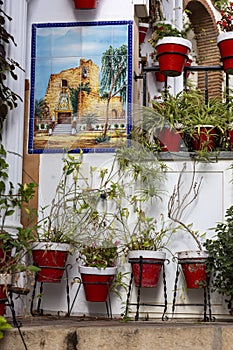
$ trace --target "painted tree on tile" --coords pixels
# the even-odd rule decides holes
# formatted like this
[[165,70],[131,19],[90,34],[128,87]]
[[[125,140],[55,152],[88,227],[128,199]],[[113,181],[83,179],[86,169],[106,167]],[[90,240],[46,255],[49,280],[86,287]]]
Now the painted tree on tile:
[[111,99],[116,96],[120,96],[123,102],[127,101],[126,100],[127,76],[127,45],[123,45],[119,48],[114,49],[111,45],[103,54],[102,59],[102,66],[101,70],[102,74],[101,85],[101,93],[102,97],[107,99],[106,110],[106,117],[104,126],[102,134],[102,140],[105,141],[108,128],[109,120],[109,107]]

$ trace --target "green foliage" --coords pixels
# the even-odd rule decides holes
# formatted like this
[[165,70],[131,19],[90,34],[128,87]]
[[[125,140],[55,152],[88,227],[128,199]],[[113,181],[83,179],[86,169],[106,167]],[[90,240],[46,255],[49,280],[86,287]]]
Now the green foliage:
[[[31,212],[29,206],[29,201],[33,198],[36,185],[35,183],[23,184],[18,184],[17,188],[14,187],[12,183],[8,181],[8,164],[6,160],[7,154],[2,144],[0,150],[0,249],[2,249],[2,254],[0,257],[0,273],[12,273],[20,269],[26,268],[21,264],[21,260],[26,252],[25,248],[28,248],[28,244],[33,237],[31,228],[23,228],[19,227],[17,237],[13,237],[11,233],[7,232],[6,225],[6,220],[15,213],[16,209],[24,209],[28,214]],[[11,256],[12,249],[14,249],[14,255]]]
[[217,291],[226,298],[225,300],[228,306],[229,312],[233,315],[233,206],[232,206],[226,210],[225,222],[219,222],[215,229],[216,236],[212,239],[207,239],[204,245],[207,250],[209,254],[208,265],[208,271],[213,274],[213,279],[212,283],[213,289]]
[[115,266],[117,261],[118,254],[117,247],[115,246],[105,246],[105,245],[110,244],[115,244],[111,241],[109,242],[105,239],[102,244],[104,244],[104,245],[99,247],[97,246],[84,246],[82,249],[82,253],[81,260],[83,261],[84,265],[91,267],[103,268]]
[[[69,153],[64,160],[63,170],[59,181],[56,188],[55,194],[50,204],[47,205],[41,208],[41,218],[39,220],[35,239],[40,241],[62,243],[73,243],[74,245],[75,234],[80,223],[77,216],[78,212],[77,205],[78,199],[80,195],[80,186],[78,185],[79,177],[79,169],[82,163],[82,152],[75,156]],[[81,180],[85,181],[84,176]]]
[[3,316],[0,316],[0,338],[1,340],[4,336],[4,331],[8,329],[12,328],[12,327]]
[[17,80],[17,75],[15,72],[16,68],[21,68],[18,63],[11,58],[6,56],[6,45],[12,44],[16,46],[13,36],[5,29],[6,21],[10,21],[13,19],[7,15],[2,8],[3,2],[4,1],[0,0],[0,130],[2,129],[4,120],[6,119],[8,112],[17,106],[17,101],[22,100],[19,95],[15,93],[6,85],[9,74],[12,79]]
[[70,95],[70,99],[73,110],[73,114],[77,114],[78,112],[78,101],[80,92],[87,92],[89,95],[91,91],[91,89],[89,85],[89,81],[88,83],[84,83],[82,82],[77,88],[73,88],[69,87]]
[[163,215],[161,215],[161,224],[158,228],[158,219],[151,217],[147,217],[142,210],[137,210],[137,216],[136,223],[133,229],[133,231],[128,240],[124,245],[124,253],[127,257],[129,250],[149,250],[156,251],[166,247],[172,234],[177,230],[170,226],[165,224]]
[[154,30],[151,37],[148,41],[152,46],[154,49],[157,45],[158,40],[162,39],[162,38],[170,36],[175,37],[187,38],[187,28],[183,29],[185,30],[180,30],[173,26],[172,24],[166,23],[162,21],[163,22],[155,23],[157,24],[153,26]]

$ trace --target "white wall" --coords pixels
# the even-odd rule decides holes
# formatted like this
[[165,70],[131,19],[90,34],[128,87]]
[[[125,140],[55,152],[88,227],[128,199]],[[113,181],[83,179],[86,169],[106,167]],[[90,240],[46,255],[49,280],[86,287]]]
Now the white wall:
[[[27,36],[27,45],[22,45],[26,53],[26,78],[30,79],[31,30],[31,23],[88,21],[111,20],[133,20],[134,14],[132,0],[99,0],[99,4],[96,10],[86,11],[79,11],[74,9],[73,0],[29,0],[28,5]],[[215,225],[217,221],[224,219],[225,210],[232,203],[232,186],[230,182],[233,173],[229,169],[230,161],[219,161],[218,163],[204,164],[199,164],[197,171],[198,176],[203,175],[204,178],[199,198],[187,214],[187,223],[193,222],[196,229],[206,231],[208,236],[212,234],[209,228]],[[62,154],[40,154],[39,206],[48,203],[55,190],[62,164]],[[44,295],[42,307],[46,310],[54,312],[59,311],[66,312],[65,280],[60,287],[56,284],[44,284]],[[183,159],[166,162],[169,168],[167,180],[165,186],[167,193],[163,202],[154,209],[156,214],[166,213],[166,199],[171,192],[181,170]],[[105,312],[104,305],[86,304],[82,289],[81,290],[73,310],[74,314],[86,314],[94,312]],[[171,247],[172,252],[184,249],[195,249],[193,242],[185,237],[184,232],[179,232],[171,241]],[[110,165],[113,154],[84,154],[84,162],[88,165],[105,166],[108,161]],[[176,264],[172,261],[166,266],[169,312],[171,311]],[[159,287],[155,290],[145,290],[142,295],[145,301],[155,301],[163,304],[163,288],[161,282]],[[180,280],[178,300],[187,302],[194,299],[202,302],[202,296],[200,291],[194,291],[187,293],[182,287],[182,282]],[[196,317],[202,313],[202,308],[190,307],[179,308],[179,313]],[[113,315],[121,315],[122,307],[120,300],[112,298]],[[221,306],[221,300],[218,296],[214,296],[213,312],[220,313],[225,311]],[[74,257],[70,257],[70,261],[73,267],[70,273],[70,280],[78,274],[77,264]],[[142,307],[142,311],[149,311],[151,315],[161,316],[160,308]],[[173,7],[165,1],[165,4],[169,5],[168,13],[173,12]],[[71,290],[71,301],[75,292],[75,285]],[[124,270],[129,272],[130,266],[125,263]],[[136,299],[136,291],[133,291],[133,299]],[[126,300],[125,294],[122,302]],[[190,164],[188,160],[190,173]]]

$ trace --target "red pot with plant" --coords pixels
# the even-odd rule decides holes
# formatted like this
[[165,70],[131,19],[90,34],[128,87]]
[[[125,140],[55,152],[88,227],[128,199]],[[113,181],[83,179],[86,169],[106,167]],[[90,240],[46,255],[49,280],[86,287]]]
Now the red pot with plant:
[[97,0],[74,0],[75,8],[78,9],[95,9],[97,6]]
[[208,256],[207,252],[203,251],[184,251],[178,253],[178,263],[181,264],[187,287],[193,289],[202,288],[206,287],[207,283],[206,264]]
[[212,151],[215,146],[217,137],[217,130],[211,125],[199,125],[195,128],[194,133],[192,139],[192,145],[194,150],[199,150]]
[[40,270],[37,274],[37,282],[54,283],[60,283],[63,276],[64,271],[70,248],[70,244],[60,243],[53,243],[39,242],[35,242],[32,246],[32,252],[33,262],[36,266],[40,268]]
[[128,256],[128,260],[131,264],[134,281],[136,287],[151,288],[156,288],[160,275],[163,263],[164,263],[166,256],[165,252],[145,250],[136,250],[134,251],[130,251]]
[[149,27],[149,25],[150,24],[146,23],[139,22],[139,44],[141,44],[145,42],[146,35]]
[[191,42],[189,40],[179,37],[175,37],[165,37],[159,40],[158,41],[156,46],[157,54],[157,59],[159,62],[160,72],[165,75],[174,77],[182,74],[186,61],[187,63],[189,53],[190,53],[192,46]]
[[80,266],[80,272],[83,285],[86,298],[87,301],[94,302],[106,302],[109,295],[110,289],[117,271],[117,267],[111,267],[101,268],[85,266]]
[[161,151],[164,152],[177,152],[180,150],[180,146],[182,141],[182,139],[181,135],[176,129],[172,128],[165,127],[159,131],[157,136],[159,140],[161,147]]
[[219,48],[220,53],[224,71],[228,74],[233,74],[233,4],[232,2],[224,4],[226,5],[221,9],[221,18],[217,23],[217,24],[222,32],[217,38],[217,44]]

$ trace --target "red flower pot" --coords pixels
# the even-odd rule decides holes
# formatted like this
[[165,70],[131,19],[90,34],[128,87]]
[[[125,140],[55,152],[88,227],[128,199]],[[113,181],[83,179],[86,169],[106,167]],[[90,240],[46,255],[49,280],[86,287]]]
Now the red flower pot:
[[233,150],[233,129],[229,129],[228,132],[228,136],[230,144],[230,149]]
[[156,81],[161,82],[165,82],[165,78],[166,79],[164,74],[163,74],[159,71],[157,72],[155,72]]
[[53,283],[57,283],[61,282],[65,268],[65,266],[70,248],[69,244],[49,243],[42,242],[38,242],[33,244],[32,251],[33,260],[34,264],[40,268],[40,270],[37,275],[37,281],[40,282]]
[[228,74],[233,74],[233,32],[224,32],[220,34],[219,35],[217,39],[217,44],[219,48],[220,53],[224,71]]
[[174,129],[172,129],[164,127],[163,129],[159,131],[157,136],[159,140],[161,147],[161,151],[164,152],[168,152],[166,151],[173,152],[178,152],[180,149],[180,145],[182,141],[182,138],[180,133],[179,133]]
[[149,24],[147,23],[139,23],[139,44],[140,44],[144,43],[145,39],[149,26]]
[[[131,264],[134,279],[135,287],[152,288],[156,288],[160,275],[161,271],[166,255],[164,252],[140,250],[137,250],[129,252],[128,260]],[[140,261],[140,256],[142,256],[142,275],[140,279],[140,276],[141,265]]]
[[[192,63],[192,59],[189,57],[185,64],[185,67],[190,67]],[[185,77],[188,78],[190,74],[190,71],[186,71],[186,73]]]
[[74,0],[75,8],[78,9],[95,9],[97,6],[97,0]]
[[192,145],[194,150],[201,150],[212,151],[215,145],[216,141],[217,134],[216,130],[213,126],[209,125],[205,125],[201,126],[197,126],[194,134],[192,140]]
[[84,288],[86,299],[87,301],[96,302],[106,302],[109,294],[109,290],[111,286],[117,271],[117,267],[111,267],[103,268],[99,269],[95,267],[80,266],[80,272],[82,281]]
[[181,75],[185,65],[188,59],[188,54],[190,53],[192,46],[191,42],[189,40],[177,37],[164,37],[163,39],[159,40],[156,47],[157,53],[157,58],[159,62],[160,72],[165,75],[173,77]]
[[2,317],[5,313],[5,304],[7,300],[6,287],[2,285],[0,285],[0,314]]
[[182,252],[178,252],[178,263],[181,264],[187,287],[187,288],[191,288],[194,289],[206,287],[207,276],[206,275],[206,263],[208,256],[206,252],[200,251],[186,251]]
[[11,275],[0,274],[0,314],[2,317],[5,313],[5,304],[7,301],[7,286],[11,285],[11,281],[12,279]]

